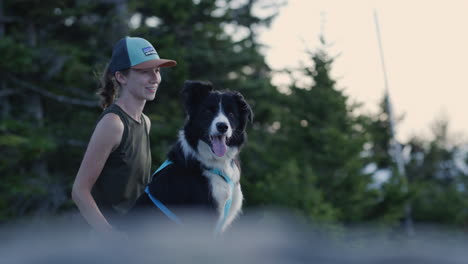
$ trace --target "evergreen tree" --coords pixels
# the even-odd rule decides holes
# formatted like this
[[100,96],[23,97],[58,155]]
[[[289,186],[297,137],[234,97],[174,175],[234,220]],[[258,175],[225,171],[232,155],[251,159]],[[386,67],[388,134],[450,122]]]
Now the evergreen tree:
[[448,121],[444,119],[440,119],[435,121],[433,125],[433,140],[426,142],[420,139],[414,138],[410,141],[412,146],[411,159],[408,165],[409,179],[411,184],[415,190],[415,195],[413,199],[413,207],[415,221],[426,224],[441,224],[453,226],[466,227],[468,219],[468,214],[465,209],[468,204],[468,194],[465,189],[467,176],[466,165],[463,157],[458,154],[463,154],[457,144],[453,144],[448,133]]
[[[0,184],[0,220],[37,213],[55,213],[75,207],[68,196],[74,178],[97,118],[100,114],[95,93],[97,81],[94,75],[102,70],[110,57],[112,46],[117,40],[127,35],[144,37],[152,42],[163,57],[177,60],[180,64],[169,71],[162,71],[163,83],[155,103],[149,102],[145,110],[152,120],[152,143],[153,163],[156,168],[164,158],[170,144],[176,139],[177,131],[182,125],[184,116],[179,99],[179,92],[183,82],[188,79],[205,79],[213,82],[217,88],[238,90],[242,92],[256,110],[256,126],[261,126],[270,115],[268,100],[262,100],[277,92],[269,82],[268,69],[260,52],[261,47],[256,38],[256,28],[268,25],[277,10],[276,1],[267,1],[273,3],[272,16],[260,19],[252,15],[252,9],[258,4],[266,1],[252,0],[242,3],[227,1],[223,4],[213,0],[141,1],[49,1],[2,1],[0,28],[0,50],[8,57],[0,62],[1,74],[0,96],[2,118],[0,122],[0,172],[4,180]],[[247,31],[246,35],[235,38],[225,31],[228,26]]]
[[0,220],[26,215],[41,215],[57,213],[73,206],[69,198],[70,189],[95,121],[100,112],[95,91],[97,87],[94,72],[103,67],[108,59],[113,43],[122,34],[128,31],[126,24],[126,3],[122,1],[1,1],[3,14],[7,19],[1,19],[2,36],[0,40],[0,50],[8,57],[0,62],[2,85],[2,91],[12,91],[2,95],[2,118],[0,122],[0,160],[0,172],[4,178],[0,186]]
[[313,221],[338,221],[346,223],[354,223],[366,220],[371,208],[375,205],[377,196],[375,191],[368,188],[371,181],[370,176],[362,173],[365,163],[365,158],[361,156],[364,143],[369,139],[364,129],[366,117],[354,114],[354,107],[349,105],[348,98],[340,90],[335,87],[335,82],[330,76],[330,72],[333,61],[322,48],[314,53],[310,53],[314,66],[305,70],[305,76],[312,79],[312,86],[304,88],[292,86],[290,95],[284,95],[281,100],[284,105],[279,120],[271,125],[270,132],[267,136],[272,138],[269,143],[265,159],[270,172],[262,179],[255,183],[258,189],[256,198],[258,203],[272,203],[297,209],[301,213]]
[[[369,218],[397,227],[399,222],[403,223],[406,217],[412,217],[409,215],[405,216],[405,207],[410,201],[409,199],[411,191],[406,186],[406,182],[405,175],[400,175],[396,162],[394,145],[392,147],[392,139],[395,135],[392,135],[390,120],[391,117],[388,111],[390,102],[388,93],[385,93],[381,101],[378,113],[374,116],[370,116],[366,128],[370,135],[370,139],[368,143],[369,163],[375,165],[375,169],[371,173],[375,175],[379,173],[386,173],[390,176],[387,181],[380,184],[375,187],[379,193],[379,201],[370,213]],[[396,144],[400,144],[398,141]]]

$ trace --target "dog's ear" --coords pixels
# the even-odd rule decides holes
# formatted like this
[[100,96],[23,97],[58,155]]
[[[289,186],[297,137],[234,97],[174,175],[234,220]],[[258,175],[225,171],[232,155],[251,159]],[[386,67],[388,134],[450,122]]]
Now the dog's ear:
[[213,89],[213,85],[207,81],[185,80],[184,86],[181,92],[187,114],[189,114],[193,108],[199,104]]
[[240,110],[241,120],[241,130],[244,130],[248,121],[253,122],[253,113],[252,109],[245,99],[242,94],[238,92],[234,92],[234,96],[236,99],[238,106]]

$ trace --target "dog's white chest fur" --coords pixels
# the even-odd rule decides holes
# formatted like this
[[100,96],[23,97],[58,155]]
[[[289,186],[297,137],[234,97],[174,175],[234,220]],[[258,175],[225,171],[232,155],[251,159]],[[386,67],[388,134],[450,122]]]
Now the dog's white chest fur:
[[[214,173],[208,170],[204,170],[204,175],[209,179],[212,195],[217,204],[218,218],[218,222],[224,221],[224,224],[220,227],[222,232],[230,225],[240,212],[242,205],[243,196],[241,190],[239,182],[240,176],[240,172],[237,166],[233,163],[229,162],[231,164],[225,164],[224,169],[222,169],[222,173],[232,181],[232,186],[221,176]],[[231,205],[228,212],[225,217],[225,206],[229,199],[231,199]]]
[[[222,222],[225,217],[224,223],[220,231],[223,232],[233,221],[239,214],[242,206],[243,196],[239,182],[240,180],[240,171],[236,164],[233,161],[239,150],[235,147],[228,147],[226,154],[221,158],[215,156],[208,145],[204,142],[200,140],[198,144],[198,159],[207,167],[220,170],[234,183],[232,190],[227,182],[222,177],[207,170],[204,171],[204,175],[209,179],[212,195],[217,204],[218,218],[218,222]],[[231,206],[226,217],[224,216],[224,208],[229,198],[232,198]]]
[[[208,145],[204,142],[199,140],[196,153],[189,145],[185,138],[184,131],[179,131],[179,137],[184,154],[187,157],[191,156],[195,158],[207,167],[213,169],[217,169],[223,172],[225,176],[229,178],[234,183],[234,187],[231,189],[229,185],[222,177],[207,170],[202,173],[209,179],[211,192],[212,196],[216,203],[218,215],[218,224],[224,219],[224,223],[220,228],[221,232],[225,231],[241,211],[243,199],[243,196],[240,185],[240,171],[236,164],[232,162],[233,160],[240,150],[236,147],[229,147],[222,158],[214,156]],[[228,213],[225,219],[224,218],[224,208],[230,197],[232,200],[231,205]]]

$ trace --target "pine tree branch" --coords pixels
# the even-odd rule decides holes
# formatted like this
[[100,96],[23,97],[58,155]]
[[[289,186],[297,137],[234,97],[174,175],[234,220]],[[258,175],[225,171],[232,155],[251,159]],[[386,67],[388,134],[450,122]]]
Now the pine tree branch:
[[9,79],[14,83],[31,90],[36,92],[43,96],[47,97],[62,103],[67,103],[69,104],[83,106],[92,108],[97,107],[99,106],[97,102],[96,101],[73,98],[67,97],[68,96],[57,95],[39,87],[24,81],[12,76],[9,76]]
[[0,23],[4,24],[8,23],[17,22],[15,21],[20,21],[20,17],[14,16],[6,16],[0,15]]
[[71,86],[66,86],[68,87],[61,87],[61,89],[62,89],[71,95],[76,96],[83,98],[89,98],[93,95],[88,92],[85,92],[83,89]]
[[70,146],[77,147],[86,147],[88,142],[80,140],[73,139],[69,139],[65,141],[65,145],[66,144]]
[[10,95],[18,93],[16,90],[10,89],[6,89],[8,90],[0,90],[0,97],[3,97],[10,96]]

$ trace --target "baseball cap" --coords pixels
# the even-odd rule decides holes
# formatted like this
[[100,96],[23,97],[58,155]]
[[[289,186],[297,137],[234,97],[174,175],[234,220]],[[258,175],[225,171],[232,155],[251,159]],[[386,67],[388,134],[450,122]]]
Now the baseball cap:
[[175,60],[161,59],[152,44],[143,38],[135,37],[130,37],[121,38],[114,46],[111,59],[109,66],[109,71],[113,74],[118,71],[123,70],[128,68],[141,69],[156,67],[172,67],[177,64]]

